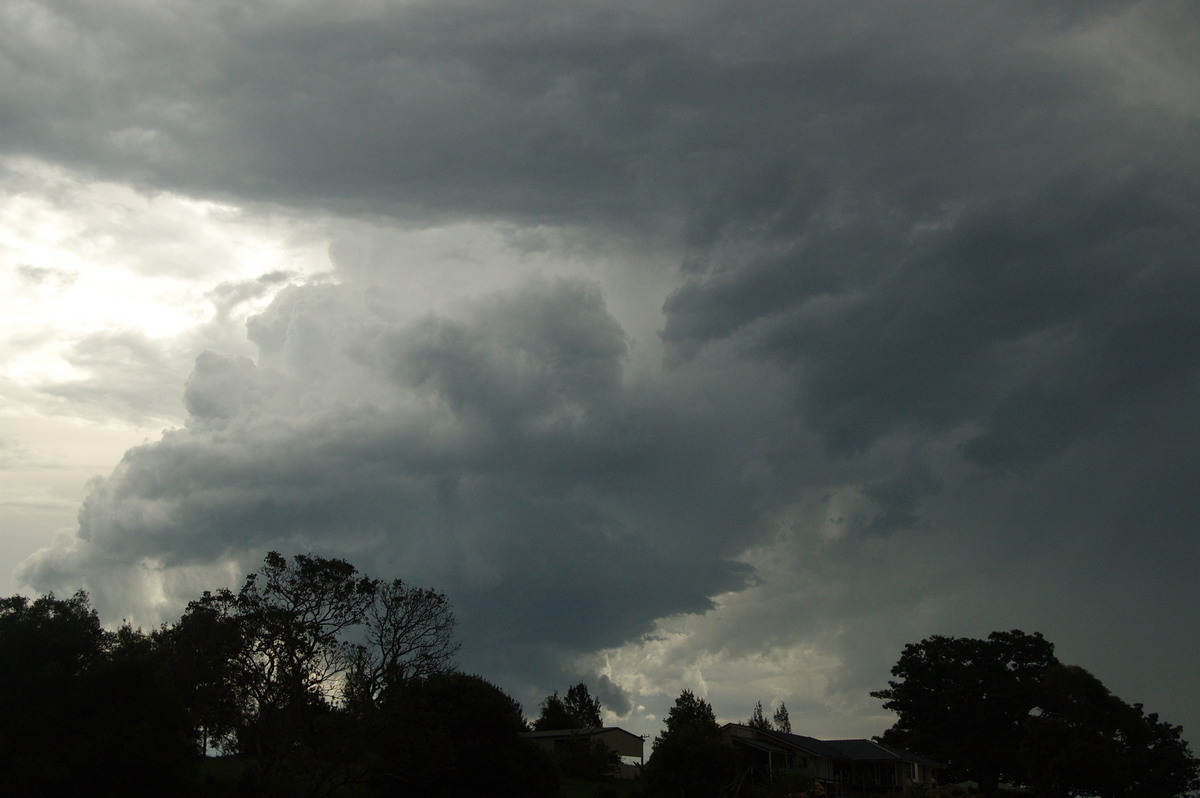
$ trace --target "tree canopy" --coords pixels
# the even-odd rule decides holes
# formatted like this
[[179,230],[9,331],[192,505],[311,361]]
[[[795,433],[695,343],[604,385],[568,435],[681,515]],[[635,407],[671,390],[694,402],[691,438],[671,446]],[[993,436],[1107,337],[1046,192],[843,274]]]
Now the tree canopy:
[[[532,722],[534,731],[578,731],[602,728],[601,705],[599,699],[592,696],[584,683],[579,683],[569,688],[564,698],[555,691],[541,702],[539,717]],[[585,780],[595,781],[612,774],[618,768],[620,757],[600,740],[584,735],[569,735],[555,742],[554,760],[560,772],[564,775]]]
[[271,756],[275,750],[293,747],[298,717],[310,707],[354,707],[361,710],[374,704],[388,685],[433,674],[448,667],[457,647],[453,638],[454,616],[444,595],[427,589],[409,587],[399,580],[385,582],[363,575],[347,561],[300,554],[290,560],[270,551],[260,572],[249,574],[237,594],[227,589],[208,592],[189,604],[178,624],[163,633],[172,641],[195,681],[191,685],[195,717],[215,741],[227,748]]
[[770,722],[766,719],[761,701],[757,701],[752,711],[751,717],[747,720],[746,725],[756,729],[769,730],[772,728]]
[[776,731],[787,733],[791,733],[791,728],[790,717],[786,706],[782,701],[779,706],[773,714],[773,724]]
[[541,703],[539,716],[533,723],[533,728],[538,731],[598,728],[602,727],[601,706],[599,699],[592,696],[584,683],[578,683],[568,689],[565,697],[560,697],[556,690]]
[[457,647],[453,638],[454,616],[444,595],[433,591],[370,578],[346,561],[299,553],[289,560],[276,552],[269,552],[259,572],[248,575],[238,593],[227,589],[208,592],[189,604],[179,623],[161,633],[178,656],[190,712],[202,743],[254,756],[261,766],[263,782],[270,783],[285,760],[315,761],[339,733],[332,728],[344,722],[339,710],[361,718],[371,713],[385,692],[411,679],[425,678],[448,668]]
[[553,795],[557,789],[557,777],[548,756],[520,735],[527,729],[521,706],[512,697],[483,677],[456,672],[439,672],[423,678],[407,680],[383,697],[373,728],[372,748],[379,752],[370,769],[370,780],[375,792],[382,795],[466,796],[483,795],[496,797]]
[[791,729],[790,718],[785,704],[781,702],[769,721],[765,716],[762,701],[757,701],[752,711],[751,717],[746,721],[746,725],[757,729],[790,733]]
[[1001,781],[1035,788],[1051,798],[1095,795],[1104,798],[1170,798],[1198,787],[1197,764],[1177,727],[1120,700],[1084,669],[1061,664],[1054,655],[1054,646],[1041,635],[1014,631],[991,633],[985,640],[936,636],[905,646],[887,689],[871,693],[898,716],[894,726],[880,737],[881,743],[909,749],[947,764],[953,777],[976,780],[987,795],[995,794]]
[[261,794],[319,794],[341,780],[360,779],[370,770],[370,729],[385,694],[449,670],[456,647],[453,636],[454,617],[442,593],[369,578],[345,561],[301,554],[288,559],[271,551],[259,572],[248,576],[240,590],[207,591],[189,605],[179,620],[147,634],[126,626],[113,633],[105,630],[83,591],[63,601],[49,594],[33,601],[18,595],[0,601],[0,763],[10,776],[4,787],[16,794],[179,794],[206,751],[216,748],[241,754],[253,764],[251,780]]
[[[82,590],[69,598],[0,598],[0,768],[5,792],[54,796],[101,794],[190,794],[202,755],[214,746],[239,755],[246,768],[240,792],[268,795],[390,794],[553,796],[560,775],[593,780],[610,775],[619,757],[589,734],[568,735],[552,756],[521,736],[527,727],[520,704],[487,680],[452,670],[454,616],[443,594],[370,578],[343,560],[271,553],[236,593],[228,589],[202,593],[176,622],[146,633],[128,626],[106,631]],[[1060,663],[1044,636],[1013,630],[978,639],[936,636],[905,646],[886,689],[873,692],[898,719],[878,740],[946,763],[952,778],[975,780],[991,796],[1003,781],[1029,788],[1041,798],[1169,798],[1200,789],[1200,766],[1178,726],[1119,698],[1084,668]],[[738,765],[708,702],[684,689],[669,712],[642,776],[647,796],[711,798],[733,783]],[[584,731],[602,726],[602,707],[583,682],[546,697],[533,727],[542,731]],[[781,703],[769,720],[757,701],[748,725],[775,731],[791,731],[788,710]]]
[[1042,679],[1037,711],[1028,718],[1018,758],[1026,770],[1028,783],[1041,794],[1053,798],[1093,795],[1102,798],[1128,798],[1135,795],[1167,798],[1200,788],[1197,778],[1197,764],[1181,737],[1182,728],[1159,721],[1157,715],[1144,713],[1140,704],[1127,704],[1113,694],[1094,676],[1078,666],[1059,665],[1048,668]]
[[733,749],[724,743],[711,704],[685,689],[676,700],[665,721],[665,730],[653,741],[651,757],[645,768],[644,777],[651,793],[689,798],[714,798],[734,780],[735,766]]
[[64,600],[50,594],[32,601],[17,595],[0,601],[0,793],[15,795],[74,796],[82,795],[177,794],[195,760],[189,718],[173,685],[167,653],[152,638],[126,626],[115,632],[104,631],[86,593],[81,591]]
[[1016,756],[1022,740],[1024,721],[1036,705],[1039,681],[1046,668],[1056,663],[1052,645],[1037,633],[1030,635],[1016,631],[991,633],[986,640],[933,636],[915,644],[907,644],[891,674],[897,678],[889,683],[889,688],[870,694],[885,701],[883,706],[899,715],[895,725],[882,736],[882,742],[907,748],[946,763],[952,771],[977,781],[987,792],[994,793],[1000,780],[1016,780],[1022,773]]

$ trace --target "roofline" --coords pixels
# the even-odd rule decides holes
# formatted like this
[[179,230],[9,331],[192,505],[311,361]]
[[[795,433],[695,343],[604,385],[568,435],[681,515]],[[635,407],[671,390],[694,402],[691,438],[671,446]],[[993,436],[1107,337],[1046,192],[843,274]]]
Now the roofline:
[[522,732],[521,736],[529,738],[544,738],[563,737],[579,735],[586,736],[591,736],[602,733],[617,732],[638,740],[644,742],[645,736],[636,734],[620,727],[610,726],[608,727],[592,727],[576,729],[548,730],[539,731],[535,730]]
[[[936,768],[947,768],[944,764],[903,749],[889,747],[868,738],[850,738],[835,740],[825,740],[768,729],[755,728],[743,723],[730,722],[723,725],[722,729],[733,727],[746,729],[766,735],[782,744],[822,757],[852,762],[909,762]],[[839,747],[839,743],[866,743],[881,753],[880,757],[863,757],[853,756]],[[820,750],[806,745],[807,739],[831,750]]]
[[[787,732],[779,732],[775,730],[757,728],[741,723],[727,723],[721,728],[738,727],[765,734],[791,747],[801,749],[814,755],[829,758],[846,758],[829,743],[815,738]],[[829,748],[834,750],[823,750],[813,747],[806,742],[810,740],[820,746]]]

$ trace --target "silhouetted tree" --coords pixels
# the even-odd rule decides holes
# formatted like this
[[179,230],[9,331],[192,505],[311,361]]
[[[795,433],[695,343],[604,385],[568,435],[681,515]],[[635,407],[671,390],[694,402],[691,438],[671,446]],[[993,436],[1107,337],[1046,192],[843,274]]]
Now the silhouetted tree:
[[383,692],[378,720],[370,747],[373,751],[371,783],[375,794],[442,796],[484,795],[499,798],[524,795],[545,796],[557,794],[557,779],[548,756],[521,735],[526,728],[521,706],[502,690],[481,677],[453,672],[440,672],[423,679],[410,679]]
[[904,648],[887,689],[870,693],[899,716],[894,726],[882,735],[881,742],[911,750],[944,762],[957,777],[976,780],[985,794],[994,795],[1001,780],[1020,780],[1023,774],[1018,757],[1026,717],[1037,703],[1039,682],[1047,668],[1057,664],[1052,645],[1037,633],[1031,635],[1017,630],[991,633],[986,640],[934,636]]
[[1179,729],[1112,695],[1095,677],[1081,668],[1061,664],[1053,655],[1053,646],[1040,635],[1016,631],[991,633],[986,640],[935,636],[906,647],[893,671],[889,689],[871,693],[899,715],[897,723],[880,737],[882,743],[906,748],[947,763],[953,777],[975,779],[987,795],[995,794],[1000,780],[1034,787],[1040,794],[1054,798],[1094,795],[1104,798],[1166,798],[1199,788],[1198,765]]
[[762,701],[756,701],[752,714],[746,725],[752,728],[764,730],[772,730],[787,733],[791,732],[790,718],[785,704],[781,703],[775,711],[771,721],[765,717]]
[[791,726],[789,714],[785,704],[782,701],[774,713],[773,718],[773,724],[776,731],[787,733],[791,733]]
[[771,730],[771,725],[764,716],[763,706],[761,701],[756,701],[752,714],[746,725],[752,728],[764,730]]
[[[599,699],[591,696],[586,684],[580,683],[569,688],[564,699],[556,691],[541,702],[539,716],[532,724],[535,731],[559,731],[592,729],[602,727],[601,706]],[[602,742],[587,735],[566,736],[555,743],[554,760],[560,771],[565,775],[586,780],[596,780],[611,774],[618,768],[620,757]]]
[[365,642],[355,646],[346,697],[349,703],[375,702],[388,685],[402,683],[411,679],[423,679],[445,670],[459,648],[452,635],[456,620],[445,595],[433,590],[407,586],[399,578],[389,582],[376,583],[363,620]]
[[250,574],[237,597],[237,612],[247,631],[246,642],[250,648],[248,662],[263,708],[285,711],[313,700],[335,703],[341,676],[352,667],[354,646],[344,638],[346,633],[363,622],[378,585],[344,560],[296,554],[290,562],[276,552],[267,554],[260,574]]
[[175,624],[164,627],[154,634],[164,649],[170,652],[173,674],[190,718],[198,750],[203,753],[212,748],[228,752],[236,748],[236,733],[247,723],[253,699],[243,677],[245,664],[242,660],[245,630],[233,607],[236,599],[228,590],[221,595],[205,594],[201,599],[190,602],[182,616]]
[[533,721],[533,728],[537,731],[554,731],[580,728],[576,720],[567,710],[565,704],[556,690],[551,695],[546,697],[541,703],[539,717]]
[[643,778],[650,794],[683,798],[714,798],[733,781],[736,767],[732,748],[723,741],[711,705],[684,689],[667,715],[664,731],[653,741],[651,756],[644,769]]
[[87,740],[87,756],[76,755],[83,783],[76,794],[121,795],[181,795],[193,780],[200,758],[184,699],[174,675],[171,652],[160,645],[157,639],[125,624],[112,635],[108,655],[90,667],[81,683],[69,719],[76,733]]
[[586,685],[580,683],[568,689],[565,699],[561,698],[556,690],[541,702],[539,716],[533,723],[533,728],[538,731],[598,728],[602,726],[601,705],[598,699],[591,696]]
[[1194,795],[1200,788],[1200,761],[1192,754],[1189,744],[1182,737],[1183,727],[1159,720],[1157,713],[1144,713],[1142,705],[1134,703],[1132,707],[1141,719],[1135,740],[1140,737],[1140,742],[1130,746],[1129,772],[1132,776],[1118,793],[1099,793],[1105,798],[1111,798],[1113,794],[1126,798],[1130,796],[1145,796],[1149,798],[1165,798],[1185,794]]
[[[324,795],[378,771],[375,762],[393,754],[376,743],[384,698],[435,685],[457,648],[452,636],[454,617],[443,594],[370,578],[345,561],[300,554],[289,560],[271,551],[258,574],[250,574],[239,591],[207,592],[189,604],[179,621],[147,635],[126,625],[114,633],[104,630],[83,591],[64,601],[48,595],[34,601],[18,596],[0,600],[0,774],[0,793],[50,795],[184,795],[202,754],[211,747],[249,754],[246,788],[260,795]],[[488,701],[475,700],[483,715],[505,716],[506,729],[500,737],[484,723],[475,735],[464,720],[441,736],[453,740],[459,767],[525,729],[519,706],[504,696],[502,712],[487,710]],[[501,747],[538,782],[550,766],[524,742]],[[576,713],[590,707],[585,689],[570,696]],[[472,681],[463,688],[468,696],[482,693]]]
[[444,596],[434,591],[407,587],[399,580],[388,583],[366,577],[347,561],[300,554],[289,560],[271,551],[258,574],[250,574],[237,594],[227,589],[206,593],[190,604],[179,623],[161,633],[179,655],[189,710],[201,739],[253,756],[261,768],[261,788],[271,790],[285,758],[311,769],[328,752],[329,763],[341,761],[347,726],[339,713],[350,713],[362,722],[356,728],[367,728],[376,704],[390,686],[431,675],[447,667],[457,647],[452,638],[454,617]]
[[564,702],[567,712],[579,722],[578,728],[602,728],[601,705],[599,699],[591,696],[586,685],[581,682],[568,689]]
[[4,775],[3,793],[67,795],[76,781],[77,767],[71,760],[73,749],[87,741],[77,739],[72,718],[72,704],[80,695],[85,674],[106,655],[109,640],[83,591],[61,601],[50,594],[30,602],[25,596],[14,596],[0,600],[0,770]]
[[49,594],[33,601],[17,595],[0,601],[0,769],[3,794],[56,796],[152,794],[179,794],[199,756],[191,740],[190,722],[168,670],[168,661],[154,640],[127,626],[115,633],[104,631],[84,591],[62,601]]
[[1121,798],[1135,795],[1150,798],[1167,798],[1197,789],[1197,762],[1180,736],[1181,728],[1159,722],[1156,715],[1145,715],[1140,705],[1129,705],[1110,693],[1100,681],[1080,667],[1059,665],[1048,668],[1041,681],[1038,711],[1025,720],[1025,736],[1019,752],[1030,786],[1049,798],[1070,798],[1081,795]]

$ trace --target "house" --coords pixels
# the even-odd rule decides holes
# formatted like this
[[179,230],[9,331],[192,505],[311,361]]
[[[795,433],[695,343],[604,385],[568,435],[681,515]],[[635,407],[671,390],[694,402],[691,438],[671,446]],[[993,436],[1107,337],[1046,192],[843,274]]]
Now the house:
[[830,798],[859,798],[870,794],[899,793],[914,785],[935,785],[939,771],[944,765],[903,750],[889,747],[864,739],[822,741],[811,737],[730,723],[722,727],[722,735],[741,753],[749,778],[756,780],[768,779],[777,773],[803,773],[813,776]]
[[644,761],[644,738],[618,727],[601,727],[566,730],[524,732],[522,736],[548,750],[553,751],[569,738],[581,736],[601,742],[621,758],[616,775],[619,778],[633,778]]

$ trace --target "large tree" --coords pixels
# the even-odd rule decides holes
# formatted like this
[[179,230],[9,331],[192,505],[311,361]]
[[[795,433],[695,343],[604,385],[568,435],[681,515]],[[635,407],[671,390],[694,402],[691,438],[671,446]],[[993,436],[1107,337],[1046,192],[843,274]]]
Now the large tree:
[[127,626],[114,633],[104,630],[85,592],[80,591],[66,600],[47,595],[32,601],[19,595],[0,600],[0,793],[11,795],[72,796],[87,795],[179,794],[200,757],[191,740],[189,719],[169,671],[169,658],[153,639]]
[[1159,721],[1155,714],[1146,715],[1139,704],[1129,705],[1114,695],[1093,675],[1076,666],[1058,666],[1048,669],[1042,679],[1038,709],[1025,721],[1025,737],[1019,753],[1030,785],[1047,798],[1073,798],[1084,794],[1107,798],[1168,798],[1200,788],[1196,762],[1181,737],[1181,728]]
[[986,640],[934,636],[906,646],[891,672],[894,678],[887,689],[870,693],[899,716],[894,726],[881,736],[882,743],[906,748],[944,762],[956,777],[976,780],[987,795],[996,793],[1000,780],[1021,780],[1023,772],[1018,756],[1024,733],[1024,722],[1038,702],[1039,683],[1046,669],[1057,664],[1052,644],[1039,633],[1029,634],[1015,630],[991,633]]
[[1001,780],[1035,788],[1039,794],[1053,798],[1095,795],[1104,798],[1167,798],[1197,789],[1197,763],[1179,729],[1112,695],[1099,680],[1081,668],[1063,665],[1054,657],[1053,646],[1040,635],[1016,631],[991,633],[986,640],[935,636],[904,648],[887,689],[871,693],[899,715],[895,725],[880,737],[882,743],[906,748],[947,763],[953,777],[976,780],[987,795],[995,794]]
[[715,798],[734,780],[735,766],[732,747],[724,743],[711,705],[688,690],[684,690],[676,700],[666,719],[664,731],[653,741],[651,757],[645,768],[644,776],[649,794],[684,798]]
[[400,580],[385,582],[368,577],[344,560],[297,554],[289,560],[274,551],[266,556],[260,573],[250,574],[237,594],[227,589],[206,593],[190,604],[179,623],[163,632],[179,655],[184,672],[192,678],[187,688],[193,720],[203,737],[257,758],[269,783],[284,758],[304,758],[310,763],[328,743],[341,735],[329,731],[343,722],[337,713],[348,712],[359,719],[371,713],[385,690],[408,679],[427,677],[449,667],[456,648],[452,635],[455,620],[445,596],[435,591],[405,586]]
[[459,647],[452,634],[456,620],[445,595],[433,590],[409,586],[397,579],[390,582],[377,582],[362,622],[362,641],[354,647],[345,700],[359,709],[374,704],[388,687],[416,679],[424,679],[446,670]]
[[236,597],[227,590],[214,594],[207,592],[198,600],[191,602],[180,619],[172,625],[165,626],[154,634],[161,646],[170,652],[173,675],[179,685],[193,728],[198,749],[203,752],[210,749],[231,750],[236,747],[236,734],[248,719],[253,707],[250,686],[244,677],[247,664],[243,661],[245,629],[235,611]]
[[[560,697],[557,690],[541,702],[539,716],[532,724],[535,731],[563,731],[602,728],[601,705],[599,699],[592,696],[584,683],[578,683],[568,689],[565,697]],[[559,769],[564,775],[587,780],[597,780],[613,773],[618,768],[620,757],[600,740],[584,735],[573,735],[559,740],[555,746],[554,759]]]
[[373,795],[466,796],[493,796],[497,798],[557,795],[557,778],[549,756],[521,735],[526,729],[522,707],[511,696],[482,677],[455,672],[443,672],[408,680],[385,691],[371,724],[374,734],[367,746],[373,753],[369,770]]
[[541,731],[598,728],[602,727],[601,706],[599,699],[592,696],[584,683],[579,683],[569,688],[565,697],[560,697],[556,690],[541,703],[539,716],[533,723],[534,730]]

